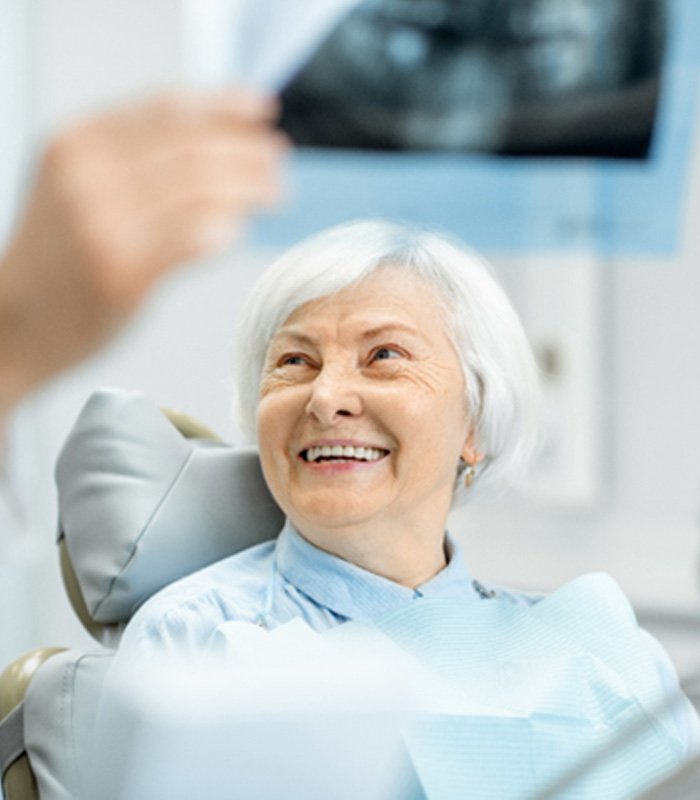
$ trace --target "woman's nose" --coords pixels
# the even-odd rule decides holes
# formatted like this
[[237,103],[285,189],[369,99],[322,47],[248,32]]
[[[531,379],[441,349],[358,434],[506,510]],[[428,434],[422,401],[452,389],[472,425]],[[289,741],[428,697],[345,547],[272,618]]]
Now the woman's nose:
[[352,377],[340,371],[322,370],[311,386],[311,392],[306,409],[307,413],[323,426],[330,426],[345,418],[359,415],[362,410],[362,401]]

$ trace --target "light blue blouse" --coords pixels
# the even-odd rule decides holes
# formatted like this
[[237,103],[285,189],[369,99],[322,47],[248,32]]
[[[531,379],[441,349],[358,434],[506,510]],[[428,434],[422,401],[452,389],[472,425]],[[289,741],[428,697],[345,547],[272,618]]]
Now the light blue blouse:
[[[287,524],[276,541],[264,543],[203,569],[167,587],[144,604],[126,628],[116,661],[168,653],[204,653],[228,622],[247,622],[270,630],[301,618],[312,630],[330,635],[342,622],[369,625],[427,664],[473,691],[478,684],[481,695],[515,715],[510,720],[481,718],[459,729],[457,717],[438,718],[415,734],[412,754],[426,786],[438,787],[430,797],[458,797],[488,757],[507,765],[523,762],[523,776],[493,768],[479,778],[478,787],[491,786],[495,796],[520,797],[499,784],[541,786],[545,776],[555,775],[621,726],[621,720],[641,720],[647,733],[633,751],[627,750],[578,797],[626,796],[620,787],[640,789],[640,776],[646,768],[651,780],[699,748],[700,726],[691,704],[679,694],[676,674],[665,651],[649,634],[638,628],[631,607],[617,585],[608,576],[585,576],[542,599],[482,584],[470,577],[457,544],[447,536],[448,564],[439,574],[415,589],[406,588],[314,547]],[[445,753],[455,751],[457,760],[447,770],[441,765]],[[458,782],[445,786],[446,775]]]
[[471,577],[465,565],[461,550],[448,534],[446,541],[447,566],[429,581],[415,589],[405,587],[319,549],[303,538],[288,522],[276,540],[261,544],[202,569],[166,587],[143,605],[126,628],[119,650],[145,654],[169,651],[201,653],[219,624],[232,620],[250,622],[270,630],[295,618],[302,618],[314,631],[322,631],[348,621],[371,623],[409,603],[425,598],[448,598],[467,603],[476,603],[496,595],[516,604],[530,605],[535,599],[527,595],[485,586]]

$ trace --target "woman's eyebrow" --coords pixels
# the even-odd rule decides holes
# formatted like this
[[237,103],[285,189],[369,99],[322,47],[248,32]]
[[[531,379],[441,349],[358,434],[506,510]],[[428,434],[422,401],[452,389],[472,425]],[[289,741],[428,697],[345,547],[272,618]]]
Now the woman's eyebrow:
[[314,345],[315,341],[311,336],[299,330],[292,328],[282,328],[273,336],[271,344],[277,343],[281,340],[291,340],[297,343],[308,345],[310,346]]
[[[412,326],[401,322],[386,322],[375,325],[368,329],[361,331],[360,338],[365,341],[379,338],[390,333],[398,332],[410,335],[414,337],[422,338],[420,332]],[[291,342],[312,347],[316,345],[317,339],[299,329],[290,326],[280,329],[273,338],[272,344]]]
[[407,334],[416,337],[421,337],[420,332],[415,328],[407,324],[396,322],[388,322],[376,326],[363,332],[361,337],[366,340],[378,338],[392,332],[398,332]]

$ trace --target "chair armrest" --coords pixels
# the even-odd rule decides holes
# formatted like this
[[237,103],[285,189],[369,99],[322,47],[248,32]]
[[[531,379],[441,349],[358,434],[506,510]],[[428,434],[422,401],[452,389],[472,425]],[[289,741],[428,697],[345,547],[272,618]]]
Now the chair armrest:
[[[0,727],[17,719],[10,716],[20,708],[32,679],[40,667],[49,659],[58,653],[62,652],[64,648],[41,648],[29,652],[11,663],[0,676]],[[38,800],[39,796],[36,782],[26,752],[7,765],[3,775],[3,787],[5,800]],[[23,738],[22,726],[14,726],[13,735]],[[16,751],[24,750],[24,742],[16,742]]]

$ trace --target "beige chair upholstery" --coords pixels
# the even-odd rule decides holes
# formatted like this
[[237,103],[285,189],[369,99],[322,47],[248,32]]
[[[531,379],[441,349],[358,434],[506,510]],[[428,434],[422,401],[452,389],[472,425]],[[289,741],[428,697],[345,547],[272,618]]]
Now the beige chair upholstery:
[[[17,725],[24,727],[24,701],[30,682],[40,667],[49,659],[61,651],[57,648],[46,648],[35,650],[17,659],[8,666],[0,676],[0,719],[7,719],[11,713],[19,714]],[[11,762],[5,772],[3,782],[3,788],[6,800],[38,800],[39,796],[36,781],[27,756],[26,752],[16,752],[16,759]]]

